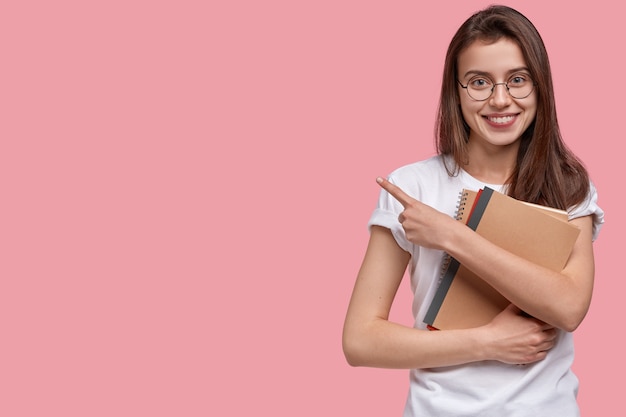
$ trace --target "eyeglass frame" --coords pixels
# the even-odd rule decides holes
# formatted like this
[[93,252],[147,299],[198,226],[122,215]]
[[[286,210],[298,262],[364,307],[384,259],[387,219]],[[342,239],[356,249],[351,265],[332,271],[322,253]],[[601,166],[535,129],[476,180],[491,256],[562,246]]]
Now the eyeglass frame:
[[[508,82],[494,83],[491,88],[489,96],[484,99],[477,99],[472,96],[469,92],[468,88],[469,86],[469,81],[467,85],[463,85],[457,77],[456,79],[459,85],[466,91],[471,100],[482,102],[490,99],[497,85],[504,85],[506,89],[508,95],[514,99],[524,99],[530,96],[535,89],[535,86],[538,84],[532,79],[532,88],[526,96],[522,97],[516,97],[511,94],[510,89],[508,85]],[[475,77],[473,77],[469,80],[471,81]]]

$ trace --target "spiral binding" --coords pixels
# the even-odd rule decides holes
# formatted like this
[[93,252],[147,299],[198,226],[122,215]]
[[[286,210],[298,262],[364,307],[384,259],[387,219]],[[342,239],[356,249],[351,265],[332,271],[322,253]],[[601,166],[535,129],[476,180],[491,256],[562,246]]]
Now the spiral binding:
[[462,217],[467,204],[467,198],[469,194],[466,190],[463,190],[459,192],[458,202],[456,206],[455,218],[459,221]]
[[[456,220],[461,220],[467,204],[467,198],[469,194],[466,190],[459,191],[458,201],[456,205],[455,215],[454,216]],[[439,283],[441,282],[450,264],[452,258],[448,253],[444,253],[441,266],[439,279]]]

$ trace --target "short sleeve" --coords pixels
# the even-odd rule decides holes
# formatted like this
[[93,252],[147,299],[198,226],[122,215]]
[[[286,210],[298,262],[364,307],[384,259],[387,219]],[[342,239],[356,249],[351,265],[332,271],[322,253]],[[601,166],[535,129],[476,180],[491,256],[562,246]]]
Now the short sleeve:
[[588,195],[583,202],[569,210],[569,220],[589,215],[593,215],[593,221],[592,240],[595,241],[604,222],[604,211],[597,205],[598,197],[597,190],[594,184],[590,181],[590,187]]
[[[385,190],[381,189],[377,206],[371,216],[367,226],[370,231],[372,226],[379,226],[384,227],[390,230],[394,238],[400,247],[407,252],[412,252],[413,244],[407,240],[404,230],[398,219],[399,214],[404,210],[403,206],[392,196]],[[392,183],[396,184],[392,176],[387,179]]]

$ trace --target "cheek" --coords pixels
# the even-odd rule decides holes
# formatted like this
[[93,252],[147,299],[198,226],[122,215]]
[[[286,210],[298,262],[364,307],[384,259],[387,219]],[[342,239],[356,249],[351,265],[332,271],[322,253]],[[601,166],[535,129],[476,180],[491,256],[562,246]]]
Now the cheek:
[[537,104],[535,99],[526,109],[526,113],[528,114],[528,122],[530,123],[535,120],[537,112]]
[[471,124],[477,115],[481,107],[477,106],[475,102],[468,102],[465,100],[461,100],[460,107],[461,112],[462,116],[466,123]]
[[526,111],[530,116],[533,121],[535,117],[537,112],[537,99],[535,94],[533,93],[531,97],[532,97],[532,101],[531,99],[527,104],[525,109]]

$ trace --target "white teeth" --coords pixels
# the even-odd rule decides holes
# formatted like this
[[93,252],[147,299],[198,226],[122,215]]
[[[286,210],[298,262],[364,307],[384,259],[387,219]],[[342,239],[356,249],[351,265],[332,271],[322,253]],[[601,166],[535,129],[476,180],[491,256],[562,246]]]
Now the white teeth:
[[488,117],[488,120],[494,123],[501,124],[503,124],[508,123],[512,121],[514,117],[512,116],[508,116],[504,117]]

